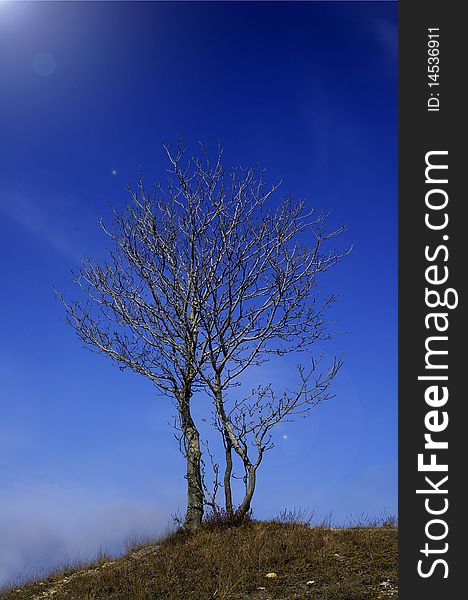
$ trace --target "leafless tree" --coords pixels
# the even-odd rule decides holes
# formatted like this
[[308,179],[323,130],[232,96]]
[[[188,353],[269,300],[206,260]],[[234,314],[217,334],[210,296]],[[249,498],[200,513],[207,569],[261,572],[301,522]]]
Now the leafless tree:
[[[174,155],[166,148],[171,168],[168,183],[147,193],[140,177],[136,189],[129,188],[131,203],[121,215],[115,210],[112,227],[100,224],[114,247],[102,264],[85,258],[74,280],[81,289],[83,298],[71,302],[60,296],[66,308],[67,320],[87,347],[110,358],[122,368],[129,368],[151,380],[161,394],[173,400],[177,410],[175,426],[186,462],[187,498],[186,527],[193,529],[201,524],[204,506],[216,507],[219,467],[208,448],[205,452],[215,470],[214,488],[210,491],[205,483],[200,435],[191,412],[194,392],[207,390],[213,398],[214,422],[221,434],[225,451],[223,481],[226,513],[242,515],[249,510],[256,483],[256,473],[265,452],[272,446],[271,430],[278,423],[304,413],[329,396],[329,387],[341,363],[335,360],[325,372],[320,374],[317,361],[298,368],[298,386],[279,394],[270,385],[260,386],[248,397],[240,399],[229,393],[249,367],[261,365],[271,354],[281,356],[288,352],[304,353],[309,361],[313,343],[331,336],[324,313],[335,296],[322,297],[317,290],[317,276],[335,265],[345,253],[323,248],[345,228],[325,232],[325,215],[305,210],[303,202],[295,203],[290,197],[279,203],[273,198],[278,186],[265,186],[262,170],[237,168],[226,174],[220,150],[213,164],[203,148],[202,157],[186,161],[181,146]],[[234,509],[231,481],[233,477],[233,451],[244,467],[245,494],[241,503]]]
[[[266,450],[272,447],[271,430],[279,423],[299,414],[303,415],[319,403],[330,397],[329,388],[340,366],[336,358],[324,372],[318,370],[320,361],[312,357],[311,353],[317,341],[329,339],[331,332],[324,312],[336,300],[334,295],[322,296],[317,288],[318,277],[333,266],[347,253],[325,248],[332,239],[344,231],[343,227],[327,232],[325,228],[326,215],[305,210],[304,203],[287,198],[275,208],[271,198],[277,187],[266,188],[262,174],[249,169],[232,172],[230,176],[229,194],[220,194],[216,200],[216,214],[206,233],[211,254],[211,270],[206,280],[205,296],[200,305],[200,317],[209,357],[199,373],[213,395],[215,408],[213,422],[222,435],[225,452],[224,488],[226,513],[231,516],[234,512],[231,481],[233,476],[233,451],[241,459],[244,470],[245,494],[235,513],[242,515],[249,511],[256,484],[256,473]],[[272,355],[282,356],[288,353],[304,353],[311,366],[298,365],[298,386],[279,395],[270,385],[258,387],[252,395],[241,400],[232,393],[230,402],[228,390],[238,384],[243,373],[251,366],[258,366]],[[225,174],[219,173],[218,189],[227,189]],[[213,171],[204,172],[199,164],[200,173],[210,182],[213,178]]]
[[188,503],[185,524],[192,529],[200,526],[203,514],[204,496],[201,475],[201,453],[199,433],[192,416],[191,399],[197,385],[196,378],[206,357],[206,341],[200,337],[200,305],[205,301],[207,287],[203,285],[206,270],[205,255],[200,254],[204,233],[214,215],[206,197],[207,191],[188,165],[183,171],[179,167],[183,152],[181,147],[174,158],[167,150],[173,170],[166,188],[159,186],[150,194],[146,192],[141,177],[135,190],[129,187],[131,202],[122,215],[115,211],[113,225],[109,228],[101,222],[102,229],[114,245],[109,257],[102,265],[85,258],[73,281],[82,289],[84,300],[70,301],[59,295],[66,308],[68,322],[75,330],[78,336],[90,349],[108,356],[122,368],[128,368],[148,378],[162,394],[175,400],[177,416],[183,438],[181,446],[186,459],[186,475],[188,490]]

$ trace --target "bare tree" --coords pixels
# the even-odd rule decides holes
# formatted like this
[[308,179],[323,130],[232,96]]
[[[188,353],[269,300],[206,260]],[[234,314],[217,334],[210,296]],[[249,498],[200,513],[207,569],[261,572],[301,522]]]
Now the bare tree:
[[[265,186],[262,171],[235,169],[226,174],[220,149],[213,164],[203,148],[202,158],[185,161],[181,146],[174,155],[166,148],[170,164],[169,182],[148,194],[140,177],[136,190],[129,187],[131,202],[123,214],[114,211],[113,227],[100,224],[114,247],[102,265],[85,258],[75,278],[84,298],[73,302],[60,297],[66,308],[68,321],[87,347],[110,358],[122,368],[129,368],[149,379],[163,395],[172,399],[177,409],[175,427],[186,462],[187,496],[186,527],[196,529],[201,523],[205,506],[216,507],[216,494],[221,484],[218,464],[207,447],[205,451],[215,471],[214,489],[210,491],[205,481],[200,435],[191,412],[194,392],[208,390],[213,399],[214,421],[223,439],[225,464],[222,482],[227,513],[243,515],[249,510],[256,483],[256,473],[266,450],[272,447],[271,431],[278,423],[304,413],[329,396],[328,389],[340,366],[337,360],[321,375],[316,361],[308,368],[299,366],[297,386],[278,395],[272,386],[259,386],[249,397],[240,399],[229,393],[249,367],[261,365],[271,354],[281,356],[290,352],[310,354],[314,343],[331,336],[324,314],[335,296],[322,297],[316,289],[318,275],[335,265],[344,254],[331,249],[325,254],[322,247],[345,228],[326,233],[324,215],[306,211],[302,202],[294,203],[290,197],[276,205],[273,196],[278,186]],[[234,455],[240,459],[244,469],[245,495],[238,507],[234,508],[232,485]]]
[[102,265],[85,258],[73,281],[82,289],[84,300],[69,302],[59,295],[66,307],[68,323],[75,329],[78,336],[90,349],[108,356],[122,368],[128,368],[148,378],[162,394],[174,399],[183,439],[181,446],[185,456],[188,499],[185,523],[188,528],[197,528],[202,522],[204,499],[201,475],[201,453],[199,433],[192,416],[191,400],[197,384],[196,379],[206,355],[206,342],[200,338],[200,305],[206,298],[204,254],[200,254],[204,232],[213,215],[206,203],[206,191],[190,170],[190,164],[183,171],[179,167],[183,152],[181,147],[175,157],[167,153],[174,168],[166,190],[159,186],[149,195],[145,190],[140,177],[136,191],[129,187],[131,202],[123,214],[114,213],[113,227],[108,229],[101,221],[102,229],[114,245],[109,257]]
[[[276,209],[268,205],[276,187],[266,188],[262,174],[250,169],[233,172],[230,177],[230,193],[221,195],[216,201],[218,210],[206,233],[211,248],[213,269],[206,281],[208,295],[200,304],[200,316],[210,358],[199,373],[213,395],[215,408],[213,423],[222,435],[225,452],[224,488],[226,513],[231,516],[234,512],[231,481],[233,476],[233,451],[241,459],[244,470],[245,494],[236,511],[239,516],[249,511],[256,484],[256,474],[266,450],[272,447],[271,429],[279,423],[305,413],[330,396],[328,389],[341,365],[337,359],[322,373],[318,371],[319,361],[310,357],[314,343],[330,338],[331,333],[324,312],[336,300],[334,295],[322,296],[317,289],[318,276],[332,267],[347,253],[323,249],[329,241],[344,231],[344,226],[330,232],[325,231],[326,215],[305,210],[303,202],[294,203],[290,197],[282,201]],[[285,390],[279,397],[272,386],[259,387],[249,398],[229,398],[228,390],[238,383],[243,373],[251,366],[258,366],[272,355],[282,356],[288,353],[306,353],[311,367],[298,366],[298,384],[293,390]],[[225,174],[219,173],[219,188],[226,189]],[[203,175],[210,181],[213,175],[210,170]]]

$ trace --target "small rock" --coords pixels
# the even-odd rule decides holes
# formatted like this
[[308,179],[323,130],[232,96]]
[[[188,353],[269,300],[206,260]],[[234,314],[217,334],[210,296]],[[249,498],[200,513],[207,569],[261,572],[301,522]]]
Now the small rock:
[[277,574],[274,572],[270,572],[265,575],[266,578],[277,578]]

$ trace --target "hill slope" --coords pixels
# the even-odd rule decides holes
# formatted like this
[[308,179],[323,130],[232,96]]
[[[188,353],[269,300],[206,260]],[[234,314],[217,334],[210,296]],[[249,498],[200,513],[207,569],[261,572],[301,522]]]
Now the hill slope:
[[378,527],[358,527],[345,529],[313,528],[303,524],[254,521],[239,527],[206,526],[193,535],[179,531],[158,543],[139,548],[116,560],[102,560],[84,568],[56,573],[44,580],[29,583],[20,588],[14,588],[0,593],[1,600],[62,600],[322,600],[363,600],[397,598],[397,528],[392,526]]

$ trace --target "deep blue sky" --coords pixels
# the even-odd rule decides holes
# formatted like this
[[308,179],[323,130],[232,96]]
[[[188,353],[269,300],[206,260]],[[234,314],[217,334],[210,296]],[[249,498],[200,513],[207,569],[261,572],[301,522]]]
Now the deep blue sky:
[[[254,508],[258,517],[272,516],[285,507],[311,508],[320,516],[331,512],[337,521],[385,510],[396,513],[397,411],[397,229],[397,3],[46,3],[0,2],[0,259],[1,263],[0,438],[0,581],[79,552],[84,556],[103,545],[113,549],[124,536],[163,528],[171,515],[184,506],[183,464],[167,421],[173,409],[141,378],[113,367],[107,360],[84,350],[61,320],[63,312],[53,295],[53,286],[69,291],[70,272],[82,255],[101,256],[106,245],[96,223],[99,217],[109,215],[109,200],[118,206],[126,201],[125,187],[141,167],[148,184],[166,179],[162,142],[174,143],[180,132],[190,148],[200,138],[213,147],[221,140],[227,165],[262,163],[273,179],[284,179],[282,190],[306,199],[308,205],[331,211],[333,223],[350,225],[344,243],[355,243],[353,252],[324,282],[341,296],[333,315],[346,332],[334,341],[334,349],[343,355],[344,366],[335,384],[336,398],[315,410],[307,421],[285,426],[278,432],[277,445],[262,465]],[[279,385],[292,366],[286,358],[268,377]]]

